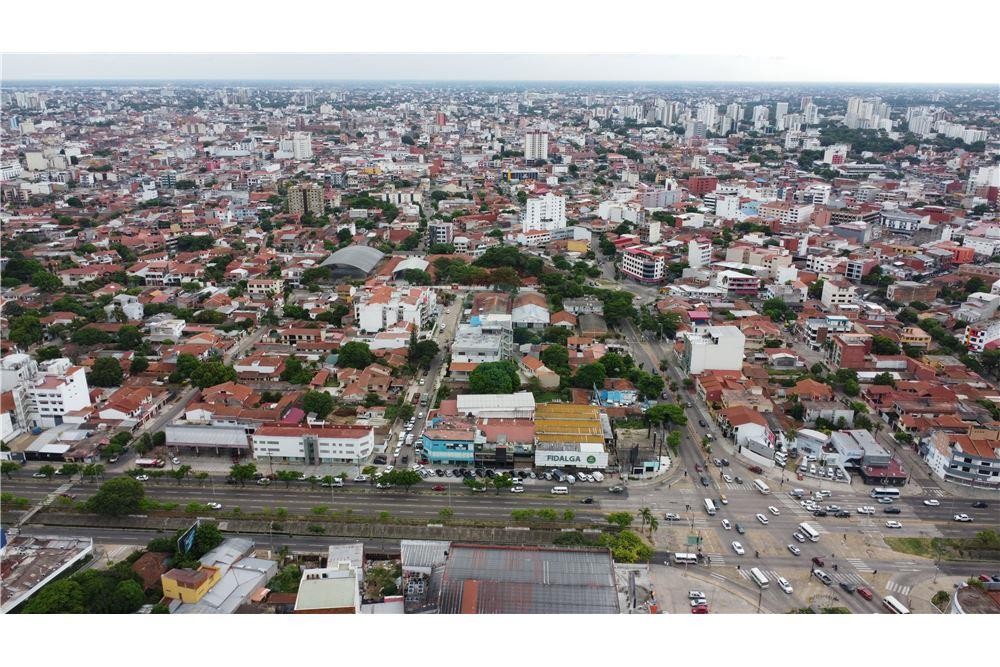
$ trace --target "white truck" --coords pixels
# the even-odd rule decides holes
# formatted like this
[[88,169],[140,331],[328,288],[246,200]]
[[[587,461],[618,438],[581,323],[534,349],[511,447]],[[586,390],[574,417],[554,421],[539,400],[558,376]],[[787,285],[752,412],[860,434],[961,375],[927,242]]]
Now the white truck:
[[602,482],[604,478],[604,474],[599,471],[595,471],[591,473],[590,473],[593,477],[596,483],[597,482]]

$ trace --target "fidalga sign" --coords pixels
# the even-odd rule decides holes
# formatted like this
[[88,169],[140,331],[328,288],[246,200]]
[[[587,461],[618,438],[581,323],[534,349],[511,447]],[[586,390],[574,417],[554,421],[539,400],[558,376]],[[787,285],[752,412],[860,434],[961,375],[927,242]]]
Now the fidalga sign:
[[608,459],[608,454],[603,452],[585,453],[566,451],[536,451],[535,460],[535,465],[548,467],[571,466],[581,468],[587,468],[602,469],[607,467]]

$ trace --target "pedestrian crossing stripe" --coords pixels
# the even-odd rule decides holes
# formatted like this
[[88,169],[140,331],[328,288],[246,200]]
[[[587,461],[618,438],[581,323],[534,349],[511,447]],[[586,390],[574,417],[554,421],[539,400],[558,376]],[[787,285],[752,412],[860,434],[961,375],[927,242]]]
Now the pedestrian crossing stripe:
[[905,596],[909,595],[911,588],[910,586],[904,586],[891,581],[887,584],[887,589],[892,592],[898,593]]
[[873,568],[861,559],[853,558],[846,558],[846,561],[851,564],[854,568],[860,572],[862,571],[867,572],[874,572],[874,568]]

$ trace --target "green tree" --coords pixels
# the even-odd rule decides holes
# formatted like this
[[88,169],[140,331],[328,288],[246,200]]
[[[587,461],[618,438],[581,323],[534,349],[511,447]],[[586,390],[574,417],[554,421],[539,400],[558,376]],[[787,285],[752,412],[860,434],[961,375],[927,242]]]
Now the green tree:
[[887,372],[883,372],[878,374],[871,380],[874,385],[883,385],[895,387],[895,381],[891,373]]
[[665,386],[663,378],[657,375],[643,373],[636,384],[639,391],[643,398],[647,399],[653,399],[659,397]]
[[63,289],[63,284],[59,277],[48,271],[42,270],[33,273],[30,281],[32,286],[36,287],[42,291],[51,293]]
[[9,339],[21,348],[26,349],[42,340],[43,334],[43,329],[38,317],[33,315],[20,315],[12,319],[10,323]]
[[300,480],[303,476],[302,472],[294,470],[279,470],[275,473],[278,480],[285,482],[286,488],[290,487],[292,482]]
[[130,325],[126,325],[121,328],[117,335],[119,349],[126,350],[137,350],[143,343],[143,338],[142,334],[138,328]]
[[809,285],[808,290],[808,297],[811,299],[817,299],[821,298],[823,290],[823,285],[825,284],[825,280],[821,279],[818,279]]
[[424,340],[410,346],[409,351],[409,359],[410,363],[425,370],[429,369],[433,361],[440,351],[439,345],[434,340]]
[[40,467],[39,472],[44,475],[45,475],[47,479],[51,479],[55,475],[56,471],[55,467],[49,464],[47,464]]
[[331,395],[324,391],[309,391],[303,396],[302,403],[303,409],[308,413],[315,413],[319,419],[323,419],[334,409],[334,401]]
[[120,516],[137,513],[141,510],[145,494],[144,485],[130,477],[118,477],[103,483],[95,495],[87,501],[88,510],[107,516]]
[[688,419],[684,412],[683,408],[676,404],[664,403],[660,403],[650,407],[646,413],[646,417],[651,423],[663,425],[675,425],[682,426],[686,424]]
[[101,387],[116,387],[121,385],[124,378],[124,374],[119,361],[113,357],[99,357],[94,363],[88,378],[89,383],[94,386]]
[[520,379],[515,365],[511,361],[483,362],[470,373],[469,380],[471,392],[477,394],[507,394],[511,393],[520,387]]
[[201,364],[192,374],[190,378],[193,384],[202,389],[218,385],[227,382],[235,382],[238,377],[234,368],[225,364],[220,361],[210,361]]
[[580,367],[572,379],[572,386],[587,389],[591,389],[595,386],[599,388],[603,386],[606,375],[604,366],[599,362],[596,362]]
[[234,481],[238,482],[241,486],[245,486],[246,482],[253,479],[257,472],[256,464],[248,463],[246,464],[234,464],[230,469],[229,475]]
[[132,580],[128,580],[119,582],[112,593],[109,604],[110,608],[109,612],[122,614],[135,612],[145,603],[145,597],[142,588],[138,583]]
[[568,350],[563,345],[557,344],[551,344],[540,353],[540,359],[544,365],[553,371],[562,374],[566,374],[570,372]]
[[514,484],[512,478],[506,474],[502,474],[491,478],[492,484],[496,491],[497,496],[503,490],[509,490]]
[[12,473],[20,469],[21,466],[17,463],[12,461],[2,461],[0,464],[0,472],[9,479],[12,479]]
[[883,355],[894,355],[899,354],[900,350],[899,345],[893,340],[885,336],[875,335],[872,339],[872,349],[873,353]]
[[76,344],[85,347],[93,346],[109,342],[109,336],[102,330],[91,327],[83,327],[72,334],[71,341]]
[[367,343],[356,341],[352,341],[344,344],[341,348],[338,356],[337,365],[341,367],[347,367],[363,369],[372,364],[375,359]]
[[80,614],[87,613],[83,589],[76,581],[64,579],[52,583],[44,587],[33,596],[24,608],[23,613],[30,614]]
[[634,515],[629,512],[622,511],[608,514],[606,518],[608,523],[619,526],[620,528],[624,529],[631,525],[634,520]]

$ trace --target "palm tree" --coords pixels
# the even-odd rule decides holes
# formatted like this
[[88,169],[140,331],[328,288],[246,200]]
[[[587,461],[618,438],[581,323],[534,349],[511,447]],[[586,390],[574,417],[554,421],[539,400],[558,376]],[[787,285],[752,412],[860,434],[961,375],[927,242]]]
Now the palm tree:
[[639,510],[639,516],[641,520],[641,528],[643,528],[649,523],[655,520],[652,510],[648,507],[644,507]]
[[650,539],[652,539],[653,532],[657,530],[659,525],[658,520],[654,515],[651,515],[648,521]]

